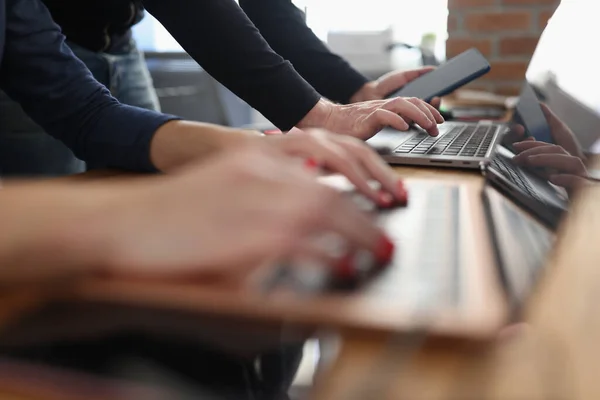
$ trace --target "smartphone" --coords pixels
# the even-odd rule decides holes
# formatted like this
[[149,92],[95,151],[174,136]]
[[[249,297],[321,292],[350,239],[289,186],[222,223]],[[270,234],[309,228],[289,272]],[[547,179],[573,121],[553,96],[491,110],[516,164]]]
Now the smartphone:
[[440,97],[448,94],[483,75],[490,71],[491,67],[486,58],[476,49],[472,48],[447,61],[434,70],[422,76],[407,84],[399,90],[387,96],[388,98],[397,97],[416,97],[429,102],[433,97]]

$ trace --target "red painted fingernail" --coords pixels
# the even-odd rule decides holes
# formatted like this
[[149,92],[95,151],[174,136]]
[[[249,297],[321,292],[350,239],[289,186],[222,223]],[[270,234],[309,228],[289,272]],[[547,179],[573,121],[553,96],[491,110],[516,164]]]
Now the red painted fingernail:
[[394,202],[394,197],[390,194],[386,192],[380,192],[379,195],[378,202],[379,202],[381,206],[388,207],[392,206]]
[[398,205],[403,206],[403,207],[408,205],[408,195],[406,192],[402,194],[397,198]]
[[346,279],[355,278],[357,271],[354,265],[354,259],[353,254],[347,254],[340,260],[336,264],[334,270],[335,275],[337,278]]
[[262,132],[266,135],[282,134],[282,131],[278,129],[269,129],[271,130],[266,130]]
[[391,261],[394,252],[395,246],[388,237],[384,235],[380,239],[375,255],[379,263],[386,264]]
[[304,165],[309,169],[316,169],[319,167],[319,163],[313,158],[308,158],[307,160],[306,158]]
[[396,197],[398,198],[402,196],[406,196],[407,194],[407,192],[404,184],[402,180],[399,180],[397,183],[397,188]]

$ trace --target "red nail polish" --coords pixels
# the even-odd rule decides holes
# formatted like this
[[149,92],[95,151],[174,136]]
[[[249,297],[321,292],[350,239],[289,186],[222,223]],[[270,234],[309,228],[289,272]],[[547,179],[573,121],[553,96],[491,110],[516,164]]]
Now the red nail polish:
[[351,279],[355,277],[357,273],[356,269],[354,265],[354,259],[353,254],[347,254],[340,260],[336,264],[334,268],[334,273],[336,278],[341,279]]
[[397,184],[397,188],[396,197],[398,198],[402,197],[406,197],[407,195],[406,187],[404,185],[403,181],[399,180]]
[[319,167],[319,163],[313,158],[307,158],[304,164],[308,169],[316,169]]
[[386,264],[390,262],[392,258],[395,248],[395,246],[388,237],[384,235],[380,239],[375,255],[378,262],[382,264]]
[[403,207],[408,205],[408,195],[406,191],[398,196],[397,197],[397,201],[398,205],[403,206]]
[[379,195],[378,201],[382,207],[390,207],[394,204],[394,199],[392,195],[386,192],[380,192]]
[[281,134],[283,133],[281,130],[277,129],[269,129],[271,130],[266,130],[262,132],[266,135],[270,135]]

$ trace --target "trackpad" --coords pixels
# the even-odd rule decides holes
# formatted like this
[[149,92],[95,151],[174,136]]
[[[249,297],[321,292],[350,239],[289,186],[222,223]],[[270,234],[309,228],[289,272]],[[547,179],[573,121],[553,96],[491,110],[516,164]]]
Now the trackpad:
[[390,152],[399,146],[405,141],[414,135],[414,134],[419,133],[417,130],[411,130],[404,132],[396,130],[389,128],[385,128],[367,141],[370,146],[378,150],[383,149],[389,149]]

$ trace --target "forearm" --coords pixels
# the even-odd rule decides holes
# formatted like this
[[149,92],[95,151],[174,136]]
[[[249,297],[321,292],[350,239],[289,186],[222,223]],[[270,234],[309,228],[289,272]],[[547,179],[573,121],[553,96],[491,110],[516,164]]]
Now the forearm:
[[289,0],[240,0],[240,4],[246,13],[273,49],[285,58],[291,61],[294,67],[319,93],[334,101],[342,103],[348,103],[353,95],[364,85],[368,82],[368,79],[358,72],[343,59],[329,50],[305,23],[303,13]]
[[159,128],[153,138],[150,147],[150,159],[157,169],[168,172],[193,162],[201,162],[225,150],[238,148],[262,136],[259,132],[231,128],[205,123],[186,121],[172,121]]
[[233,0],[204,0],[200,1],[178,0],[144,0],[145,7],[160,21],[182,46],[208,73],[257,110],[282,130],[286,130],[297,124],[318,102],[320,96],[295,70],[292,65],[273,51],[241,9]]
[[154,171],[149,159],[149,143],[155,131],[171,117],[119,104],[102,85],[97,82],[83,63],[77,59],[65,43],[65,39],[58,26],[54,24],[48,11],[38,0],[13,0],[7,10],[6,27],[7,39],[0,74],[0,85],[10,97],[19,102],[27,113],[50,134],[62,141],[79,157],[95,167],[116,167],[140,171]]
[[0,285],[64,279],[90,273],[105,265],[111,254],[111,233],[103,227],[107,224],[117,199],[132,189],[123,185],[116,185],[37,183],[8,183],[0,192],[0,219],[2,228],[0,232]]

